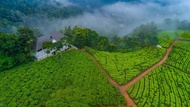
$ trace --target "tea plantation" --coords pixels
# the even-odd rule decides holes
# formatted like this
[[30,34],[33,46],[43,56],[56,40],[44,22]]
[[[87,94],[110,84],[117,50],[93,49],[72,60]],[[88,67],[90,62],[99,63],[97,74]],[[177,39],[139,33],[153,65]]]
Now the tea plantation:
[[188,75],[185,73],[177,69],[171,67],[165,66],[161,66],[153,71],[138,82],[127,90],[130,95],[134,100],[136,104],[140,107],[189,107],[190,105],[190,75]]
[[160,32],[158,36],[159,44],[161,47],[162,48],[156,47],[150,47],[148,46],[143,48],[143,49],[132,52],[123,53],[117,52],[113,53],[101,51],[97,51],[87,48],[87,49],[98,61],[104,68],[114,80],[118,82],[120,85],[128,82],[140,74],[145,70],[149,68],[161,60],[164,55],[165,55],[166,49],[173,41],[174,40],[174,36],[171,36],[169,35],[175,32],[171,31],[169,32]]
[[140,107],[144,106],[145,107],[151,107],[149,106],[157,107],[155,106],[164,107],[190,107],[190,43],[188,42],[178,42],[178,43],[174,45],[173,49],[170,54],[168,60],[161,66],[154,70],[146,76],[141,80],[127,90],[128,92],[134,100],[136,104]]
[[107,79],[95,63],[83,52],[79,50],[72,50],[59,55],[51,57],[41,61],[27,64],[8,70],[0,72],[0,107],[40,107],[41,105],[45,105],[49,107],[69,107],[67,106],[75,107],[102,106],[102,105],[106,106],[113,105],[111,106],[118,105],[125,105],[126,103],[123,97],[120,93],[115,87],[111,85]]
[[92,55],[93,55],[104,68],[114,80],[115,80],[120,84],[124,84],[128,82],[135,77],[145,70],[153,65],[160,60],[163,56],[166,50],[163,48],[159,49],[154,47],[147,47],[138,51],[125,53],[115,52],[117,53],[112,53],[100,51],[96,51],[90,50]]

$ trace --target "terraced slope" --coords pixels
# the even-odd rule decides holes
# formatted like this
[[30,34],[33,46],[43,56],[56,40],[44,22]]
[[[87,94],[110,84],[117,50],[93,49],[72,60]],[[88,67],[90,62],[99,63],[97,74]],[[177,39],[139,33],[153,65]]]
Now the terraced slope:
[[189,107],[190,105],[190,53],[189,49],[190,43],[181,41],[175,44],[166,62],[162,65],[157,68],[150,73],[127,90],[127,91],[131,96],[134,100],[137,105],[140,106],[151,106],[156,107],[154,106],[165,107]]
[[[190,50],[190,42],[186,40],[180,40],[176,39],[167,49],[167,52],[159,62],[143,71],[142,72],[141,74],[136,77],[131,81],[125,84],[117,86],[120,89],[121,93],[126,93],[123,91],[127,90],[127,91],[137,105],[137,106],[141,107],[145,106],[146,107],[152,106],[153,107],[157,106],[162,107],[175,107],[173,106],[182,107],[186,107],[190,106],[190,74],[190,62]],[[112,56],[110,60],[100,60],[99,58],[99,62],[107,62],[104,64],[107,64],[115,58]],[[90,50],[90,51],[96,58],[96,51]],[[115,55],[117,53],[109,53],[109,54],[105,52],[108,56],[111,55]],[[122,63],[115,63],[116,66],[120,64]],[[104,55],[103,53],[104,57],[106,57],[105,53]],[[125,75],[127,74],[121,74],[122,75],[120,76]],[[117,70],[115,72],[117,75]],[[120,56],[122,56],[121,53]],[[125,60],[125,58],[122,59]],[[114,70],[113,73],[114,75]],[[149,73],[144,73],[147,72]]]
[[151,47],[147,47],[138,51],[125,53],[121,53],[117,52],[118,53],[112,53],[100,51],[93,51],[92,49],[91,53],[98,61],[104,68],[113,79],[118,82],[119,85],[124,84],[128,82],[138,75],[143,71],[147,69],[159,61],[164,56],[165,50],[164,48],[160,49]]
[[160,66],[142,79],[134,85],[127,90],[130,95],[134,100],[136,104],[140,107],[157,107],[155,106],[164,107],[189,107],[190,105],[190,80],[190,75],[187,75],[179,70],[171,67],[165,66]]
[[73,50],[68,52],[67,52],[57,56],[51,57],[41,61],[20,66],[16,68],[2,72],[0,72],[0,107],[27,107],[25,106],[32,107],[39,107],[42,105],[46,105],[49,107],[67,106],[78,107],[79,105],[82,107],[90,106],[94,106],[125,105],[126,103],[123,97],[120,93],[115,87],[111,85],[107,79],[95,63],[83,52],[79,50]]

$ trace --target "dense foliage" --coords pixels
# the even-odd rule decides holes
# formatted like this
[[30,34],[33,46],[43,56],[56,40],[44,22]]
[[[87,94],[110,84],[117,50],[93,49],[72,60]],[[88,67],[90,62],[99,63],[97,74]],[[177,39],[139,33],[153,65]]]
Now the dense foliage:
[[147,46],[156,46],[158,43],[157,33],[158,31],[156,26],[155,23],[152,22],[152,23],[146,25],[142,25],[134,30],[131,34],[132,35],[125,36],[121,38],[116,35],[112,37],[109,37],[109,40],[107,37],[99,35],[96,31],[86,28],[82,28],[74,27],[73,29],[70,27],[66,27],[65,29],[61,30],[66,36],[67,41],[76,46],[79,48],[83,48],[86,46],[93,48],[97,50],[114,52],[115,51],[125,52],[130,51],[134,51],[138,49],[140,49]]
[[53,3],[53,0],[14,0],[0,0],[0,31],[7,32],[7,33],[12,32],[14,32],[16,28],[22,27],[23,26],[27,24],[26,20],[23,20],[23,17],[26,16],[38,16],[38,18],[67,18],[71,16],[74,16],[81,13],[83,11],[75,6],[63,6],[59,3],[55,1]]
[[133,32],[128,35],[123,37],[119,37],[116,35],[110,38],[110,42],[116,45],[117,47],[118,45],[119,50],[122,51],[122,50],[124,51],[128,50],[126,51],[134,51],[142,48],[146,46],[156,46],[158,43],[158,37],[157,39],[158,30],[156,24],[154,22],[150,22],[152,23],[149,23],[145,25],[143,24],[138,27],[132,31]]
[[15,65],[17,65],[25,62],[32,61],[34,59],[31,53],[32,53],[35,47],[36,39],[33,34],[33,31],[28,28],[22,28],[18,29],[18,34],[16,35],[12,34],[8,34],[0,32],[0,58],[1,56],[0,65],[0,71],[13,67]]
[[70,27],[66,27],[62,32],[64,33],[65,37],[64,39],[69,43],[70,43],[79,48],[84,48],[86,46],[91,47],[98,50],[110,51],[114,51],[118,48],[113,44],[110,44],[108,38],[100,35],[95,31],[87,28],[82,28],[74,27],[72,30]]
[[125,101],[118,90],[113,86],[109,82],[102,72],[92,59],[83,52],[79,50],[73,50],[60,54],[60,56],[55,56],[36,62],[26,64],[0,73],[0,79],[1,77],[0,86],[0,106],[12,107],[16,106],[23,107],[40,107],[41,105],[45,105],[49,107],[72,107],[107,106],[113,106],[124,105]]

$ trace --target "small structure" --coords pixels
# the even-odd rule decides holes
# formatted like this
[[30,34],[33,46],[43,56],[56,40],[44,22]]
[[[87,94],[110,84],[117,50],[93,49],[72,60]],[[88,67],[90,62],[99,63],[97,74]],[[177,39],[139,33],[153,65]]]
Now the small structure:
[[[54,54],[56,50],[54,49],[50,50],[50,51],[47,55],[47,49],[43,49],[43,46],[42,45],[44,41],[51,41],[52,43],[56,43],[58,41],[65,36],[61,33],[59,32],[55,32],[48,35],[44,36],[38,38],[36,43],[36,47],[35,51],[36,49],[35,58],[36,56],[37,60],[40,60],[53,55],[53,52]],[[60,50],[60,51],[64,51],[68,49],[69,48],[73,48],[77,49],[77,48],[71,45],[64,45]]]
[[158,48],[162,48],[162,46],[160,45],[155,46]]

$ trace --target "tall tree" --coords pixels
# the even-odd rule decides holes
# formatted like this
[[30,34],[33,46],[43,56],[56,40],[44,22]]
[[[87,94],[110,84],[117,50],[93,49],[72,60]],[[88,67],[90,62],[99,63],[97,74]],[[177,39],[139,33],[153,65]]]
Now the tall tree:
[[18,37],[13,34],[7,34],[0,32],[0,51],[3,51],[1,52],[8,55],[12,55],[16,49],[17,47],[16,48],[18,41]]
[[88,39],[86,41],[86,45],[90,47],[97,48],[97,45],[99,41],[100,36],[97,32],[93,30],[93,31],[90,30],[88,35],[86,39]]
[[16,64],[16,62],[15,57],[17,56],[19,52],[18,51],[20,50],[17,50],[18,38],[18,37],[12,34],[7,34],[0,32],[0,71],[11,68],[12,67]]
[[105,37],[101,36],[99,39],[98,48],[99,50],[103,50],[106,51],[107,50],[109,45],[109,41],[107,37]]
[[18,29],[17,33],[18,35],[20,47],[20,49],[25,56],[27,60],[30,59],[31,59],[31,54],[32,52],[35,48],[35,46],[37,39],[34,35],[33,31],[29,28],[27,27],[22,28]]
[[45,49],[52,49],[54,45],[53,44],[51,41],[45,41],[42,43],[42,47]]

